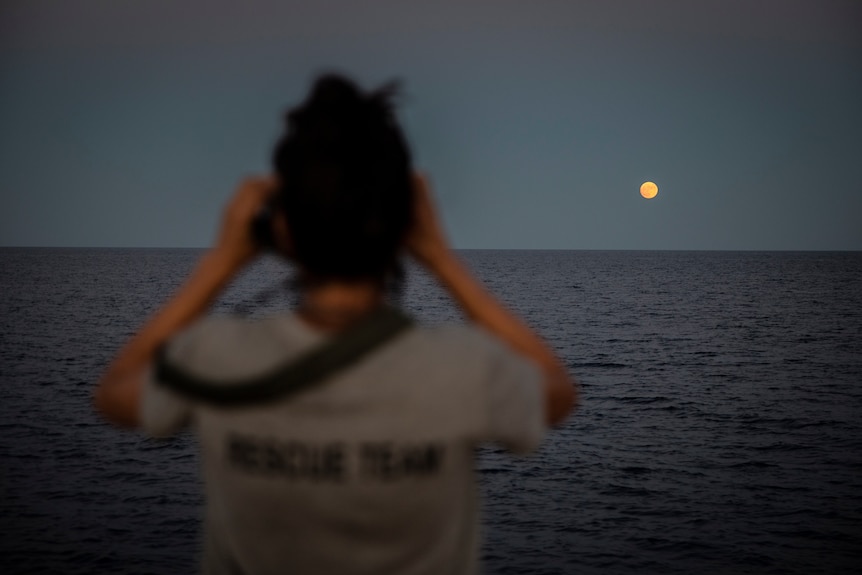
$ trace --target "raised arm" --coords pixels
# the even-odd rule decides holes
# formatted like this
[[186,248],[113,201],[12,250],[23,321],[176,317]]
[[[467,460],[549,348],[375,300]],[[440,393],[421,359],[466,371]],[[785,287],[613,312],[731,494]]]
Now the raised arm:
[[118,353],[98,383],[94,393],[94,402],[98,410],[111,422],[121,427],[134,427],[138,425],[138,415],[145,370],[151,363],[158,348],[173,335],[202,315],[240,269],[253,259],[258,251],[250,232],[252,219],[275,187],[270,179],[256,178],[243,182],[225,211],[217,244],[205,254],[187,280],[171,299],[161,307]]
[[540,367],[543,373],[546,421],[550,425],[557,425],[575,408],[578,398],[577,383],[571,378],[560,360],[543,339],[516,315],[505,307],[500,301],[479,282],[449,246],[436,213],[427,181],[424,176],[416,175],[414,181],[416,200],[414,227],[408,240],[408,247],[412,255],[437,278],[471,320],[481,325],[511,347],[514,351],[531,360]]

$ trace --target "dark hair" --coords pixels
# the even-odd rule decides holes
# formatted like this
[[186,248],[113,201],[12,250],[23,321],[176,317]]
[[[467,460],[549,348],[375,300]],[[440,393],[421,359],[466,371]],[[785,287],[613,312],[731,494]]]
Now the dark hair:
[[404,136],[394,117],[392,101],[397,92],[397,85],[390,84],[366,95],[351,81],[338,75],[326,75],[317,80],[305,102],[287,113],[285,133],[275,148],[273,162],[281,187],[279,201],[287,219],[293,255],[308,280],[316,281],[334,279],[371,279],[383,282],[388,278],[402,276],[398,256],[412,221],[413,206],[411,158]]

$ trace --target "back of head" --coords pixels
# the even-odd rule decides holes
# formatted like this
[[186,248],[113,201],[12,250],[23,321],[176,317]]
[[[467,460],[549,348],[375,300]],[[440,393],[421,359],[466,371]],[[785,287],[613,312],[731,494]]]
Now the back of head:
[[280,197],[290,233],[293,256],[308,279],[319,281],[370,279],[384,281],[390,274],[400,274],[398,257],[412,220],[412,171],[409,151],[392,109],[393,86],[366,94],[350,81],[340,76],[328,75],[318,79],[306,101],[288,113],[286,131],[276,147],[274,155],[275,169],[281,184]]

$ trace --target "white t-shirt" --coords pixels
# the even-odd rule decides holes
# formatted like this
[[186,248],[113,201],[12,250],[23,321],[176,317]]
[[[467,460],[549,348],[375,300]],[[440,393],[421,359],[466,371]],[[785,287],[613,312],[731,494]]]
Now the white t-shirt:
[[[260,406],[225,408],[194,402],[150,380],[144,390],[141,419],[144,430],[152,436],[166,436],[191,423],[199,436],[207,499],[203,572],[209,574],[382,574],[469,574],[479,572],[478,502],[475,491],[474,446],[485,441],[499,441],[518,454],[536,449],[545,431],[539,369],[481,330],[467,325],[409,329],[348,368],[294,396]],[[188,372],[227,386],[266,373],[319,344],[326,338],[290,314],[259,320],[209,316],[172,340],[168,358]]]

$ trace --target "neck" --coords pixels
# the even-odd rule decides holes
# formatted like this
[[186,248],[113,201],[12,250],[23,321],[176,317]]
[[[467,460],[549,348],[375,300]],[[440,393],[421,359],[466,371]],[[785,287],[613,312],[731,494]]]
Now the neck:
[[383,290],[376,282],[366,281],[349,282],[343,281],[329,281],[306,289],[303,293],[298,315],[306,323],[315,328],[327,331],[340,331],[348,327],[383,303]]

